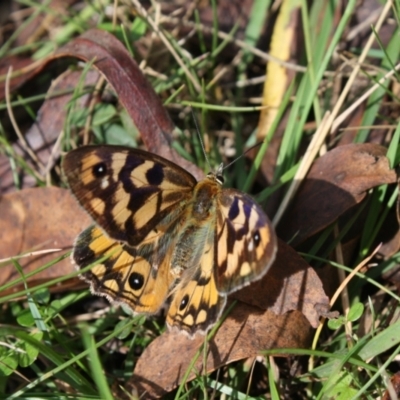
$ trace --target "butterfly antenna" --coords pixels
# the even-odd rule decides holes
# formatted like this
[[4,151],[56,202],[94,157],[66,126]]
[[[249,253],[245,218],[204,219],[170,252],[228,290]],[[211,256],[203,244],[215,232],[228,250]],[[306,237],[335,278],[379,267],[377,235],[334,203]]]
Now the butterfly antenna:
[[244,156],[252,150],[257,147],[263,144],[264,142],[265,141],[261,141],[257,143],[249,148],[243,153],[236,158],[228,164],[223,167],[223,171],[224,170],[233,164],[238,160]]
[[200,141],[204,156],[209,167],[210,171],[212,171],[211,163],[210,162],[205,149],[204,143],[201,136],[199,126],[197,122],[197,120],[192,107],[190,105],[190,108],[194,122],[197,132],[199,140]]

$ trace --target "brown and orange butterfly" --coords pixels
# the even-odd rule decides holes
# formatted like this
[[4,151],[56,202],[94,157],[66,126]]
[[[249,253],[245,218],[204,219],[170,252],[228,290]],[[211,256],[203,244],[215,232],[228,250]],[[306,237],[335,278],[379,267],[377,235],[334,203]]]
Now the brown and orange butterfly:
[[277,240],[270,222],[263,211],[250,196],[237,190],[222,188],[222,167],[198,183],[192,175],[172,162],[149,152],[117,146],[102,145],[82,147],[68,153],[63,160],[63,169],[72,192],[83,207],[91,216],[96,223],[78,235],[71,257],[80,269],[93,265],[91,269],[81,274],[90,285],[92,293],[105,296],[111,301],[128,304],[136,313],[154,314],[169,300],[167,323],[170,327],[176,327],[192,336],[197,332],[206,332],[218,319],[225,305],[227,295],[260,278],[267,272],[275,256]]

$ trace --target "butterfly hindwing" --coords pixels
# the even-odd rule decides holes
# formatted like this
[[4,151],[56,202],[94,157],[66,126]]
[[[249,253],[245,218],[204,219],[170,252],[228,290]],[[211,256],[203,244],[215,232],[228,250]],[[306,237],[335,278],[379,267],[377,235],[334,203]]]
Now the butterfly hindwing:
[[140,313],[154,313],[158,311],[165,301],[174,278],[170,270],[168,256],[163,257],[164,261],[157,270],[153,269],[151,258],[140,255],[133,249],[107,237],[98,227],[94,226],[82,232],[77,238],[72,256],[74,262],[82,269],[93,264],[92,268],[82,273],[82,277],[90,284],[92,293],[107,297],[110,301],[127,304],[134,311]]
[[184,272],[181,281],[173,291],[173,295],[167,317],[167,324],[172,327],[175,327],[186,332],[191,336],[198,332],[206,332],[218,319],[224,307],[226,301],[226,297],[219,294],[216,286],[214,264],[214,242],[209,242],[203,249],[203,253],[199,264]]

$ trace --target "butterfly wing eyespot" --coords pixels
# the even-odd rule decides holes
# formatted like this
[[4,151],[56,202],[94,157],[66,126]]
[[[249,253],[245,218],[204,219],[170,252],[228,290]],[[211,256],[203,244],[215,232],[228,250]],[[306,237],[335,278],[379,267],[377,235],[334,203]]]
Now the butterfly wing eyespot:
[[252,234],[253,244],[254,242],[254,247],[257,248],[261,243],[261,238],[260,233],[258,229],[256,229]]
[[186,309],[186,308],[189,303],[189,294],[186,293],[182,296],[184,297],[180,300],[178,310],[181,312]]
[[106,163],[102,162],[99,162],[92,167],[92,172],[94,177],[97,178],[103,178],[107,176],[107,172],[108,172]]

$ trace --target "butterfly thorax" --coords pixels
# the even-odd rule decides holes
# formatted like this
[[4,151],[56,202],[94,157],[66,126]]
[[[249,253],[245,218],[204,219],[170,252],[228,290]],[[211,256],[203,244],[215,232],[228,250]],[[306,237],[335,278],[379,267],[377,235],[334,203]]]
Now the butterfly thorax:
[[181,227],[171,262],[171,266],[176,276],[180,276],[182,271],[198,265],[206,247],[212,245],[215,224],[216,210],[216,200],[221,190],[221,184],[212,176],[208,176],[203,180],[198,182],[194,189],[194,195],[190,205],[187,209],[187,214],[186,223]]
[[210,215],[214,211],[215,207],[215,201],[217,196],[221,190],[221,186],[219,182],[215,179],[214,175],[208,175],[205,179],[197,183],[196,187],[194,189],[194,194],[192,203],[193,205],[193,217],[202,221]]

